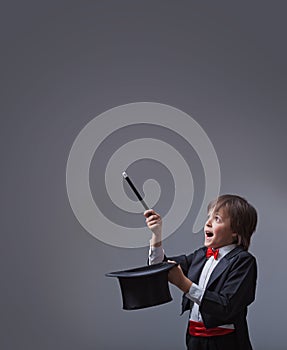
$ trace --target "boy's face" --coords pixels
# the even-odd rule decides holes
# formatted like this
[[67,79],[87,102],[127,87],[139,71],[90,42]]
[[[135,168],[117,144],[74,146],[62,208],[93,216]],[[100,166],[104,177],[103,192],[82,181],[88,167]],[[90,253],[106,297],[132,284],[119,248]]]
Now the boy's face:
[[209,213],[208,218],[206,222],[204,232],[205,230],[205,239],[204,246],[216,249],[233,243],[234,239],[237,235],[231,230],[230,223],[230,218],[227,212],[224,208],[220,208],[217,212],[213,208]]

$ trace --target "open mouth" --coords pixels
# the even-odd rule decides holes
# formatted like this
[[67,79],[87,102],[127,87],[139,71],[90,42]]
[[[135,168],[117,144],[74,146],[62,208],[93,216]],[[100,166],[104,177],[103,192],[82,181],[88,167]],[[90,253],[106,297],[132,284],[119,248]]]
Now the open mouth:
[[209,231],[206,231],[205,233],[208,238],[213,237],[213,233]]

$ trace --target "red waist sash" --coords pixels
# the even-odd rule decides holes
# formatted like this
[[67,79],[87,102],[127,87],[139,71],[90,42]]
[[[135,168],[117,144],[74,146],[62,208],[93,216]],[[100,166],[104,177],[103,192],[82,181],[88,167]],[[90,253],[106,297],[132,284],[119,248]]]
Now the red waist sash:
[[235,331],[233,330],[235,329],[224,328],[220,327],[216,327],[207,329],[206,328],[203,323],[199,322],[191,321],[190,319],[189,324],[189,334],[193,336],[205,337],[216,336],[220,336],[229,334]]

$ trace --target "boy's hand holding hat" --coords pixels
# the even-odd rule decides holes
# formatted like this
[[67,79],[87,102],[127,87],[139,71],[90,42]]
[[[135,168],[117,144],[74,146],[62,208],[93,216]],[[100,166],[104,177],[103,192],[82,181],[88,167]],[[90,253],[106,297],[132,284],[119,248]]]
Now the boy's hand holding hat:
[[189,290],[192,284],[192,283],[184,274],[180,266],[174,261],[168,260],[168,263],[173,263],[176,265],[170,271],[169,269],[168,277],[168,281],[176,286],[180,289],[185,293],[187,293]]

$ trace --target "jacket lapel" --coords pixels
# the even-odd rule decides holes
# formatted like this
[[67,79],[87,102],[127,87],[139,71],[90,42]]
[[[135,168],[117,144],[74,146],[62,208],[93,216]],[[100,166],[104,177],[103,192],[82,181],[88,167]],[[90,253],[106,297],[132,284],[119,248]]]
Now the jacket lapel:
[[188,274],[188,278],[192,281],[196,283],[198,283],[200,275],[205,264],[207,259],[206,258],[205,256],[206,252],[206,248],[203,248],[198,251],[192,263],[192,268],[189,269]]
[[232,260],[232,258],[242,251],[243,250],[242,247],[239,246],[235,248],[232,251],[227,254],[222,258],[214,269],[211,275],[206,288],[207,288],[221,275],[230,264]]

